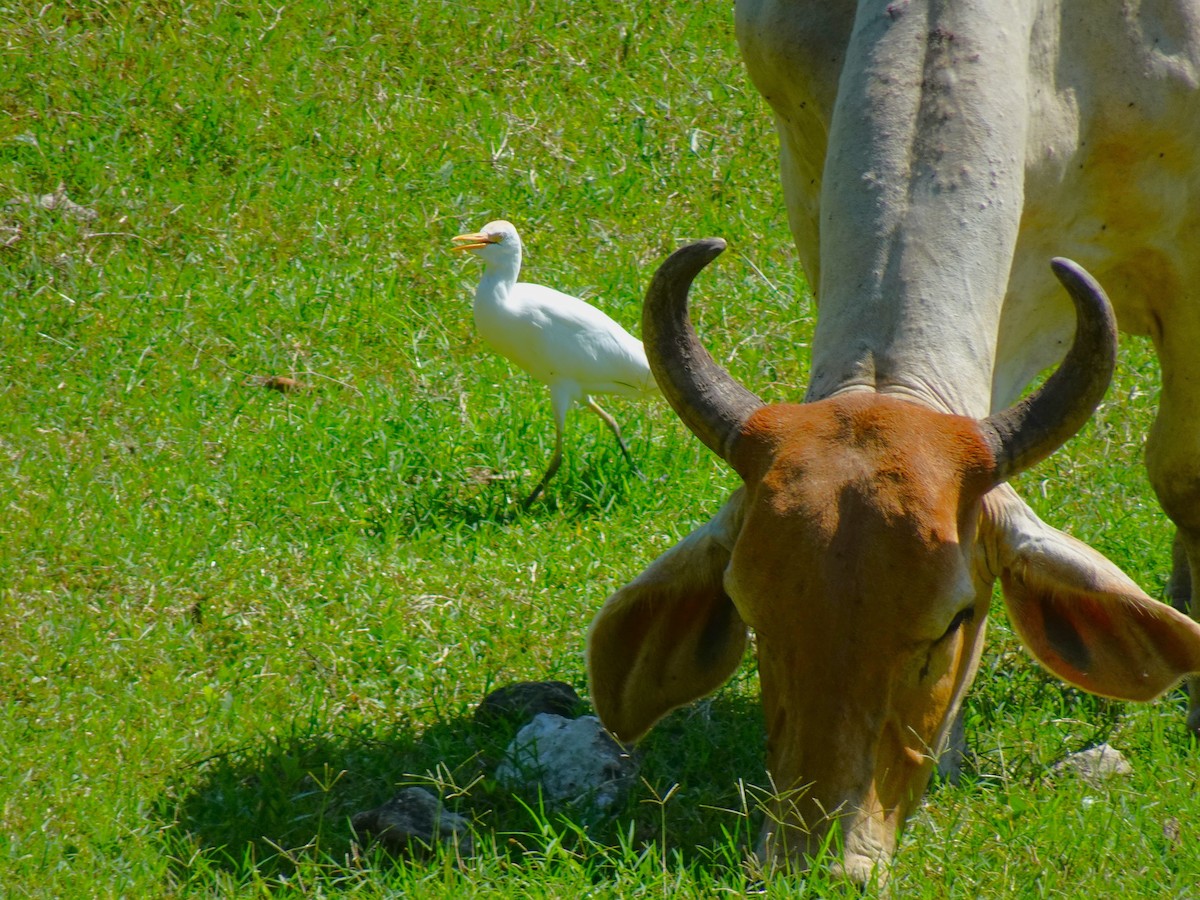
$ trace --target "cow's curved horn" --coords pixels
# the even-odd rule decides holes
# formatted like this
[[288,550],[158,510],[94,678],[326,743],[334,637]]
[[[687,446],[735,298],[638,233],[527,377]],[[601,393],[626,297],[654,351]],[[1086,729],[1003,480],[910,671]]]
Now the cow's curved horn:
[[1051,261],[1052,269],[1073,300],[1076,312],[1076,330],[1073,344],[1060,366],[1040,388],[1011,407],[988,417],[980,423],[996,462],[995,483],[1003,482],[1045,458],[1083,427],[1101,400],[1111,380],[1115,364],[1117,341],[1115,317],[1109,300],[1096,280],[1079,265],[1067,259],[1056,258]]
[[728,461],[732,443],[746,419],[764,403],[741,385],[716,363],[699,342],[688,315],[688,292],[694,277],[726,248],[725,240],[710,238],[680,248],[659,266],[649,286],[643,307],[642,324],[643,340],[653,374],[665,397],[684,423],[702,442],[723,459]]

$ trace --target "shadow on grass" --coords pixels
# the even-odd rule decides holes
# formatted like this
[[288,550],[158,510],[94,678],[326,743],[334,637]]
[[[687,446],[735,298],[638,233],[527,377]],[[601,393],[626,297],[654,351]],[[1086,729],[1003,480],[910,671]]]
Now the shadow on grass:
[[615,461],[611,466],[604,465],[606,459],[575,472],[560,473],[532,503],[526,504],[526,498],[537,482],[537,476],[522,477],[459,471],[439,473],[419,490],[366,507],[364,514],[364,530],[368,535],[381,537],[391,533],[409,536],[424,530],[443,531],[448,527],[474,531],[486,526],[503,527],[523,518],[541,518],[564,515],[584,519],[606,514],[615,507],[637,503],[663,482],[649,482],[626,462],[613,454]]
[[514,854],[537,851],[543,842],[591,842],[610,847],[631,840],[635,846],[658,842],[683,863],[714,864],[734,836],[749,849],[761,819],[739,784],[765,785],[763,732],[758,701],[726,693],[670,715],[638,747],[642,777],[619,816],[590,829],[559,816],[538,814],[536,798],[522,799],[499,787],[490,776],[520,724],[482,726],[466,716],[440,722],[421,731],[405,726],[386,732],[325,733],[319,724],[296,726],[290,735],[265,737],[262,742],[199,760],[179,775],[174,788],[156,804],[164,846],[177,877],[186,884],[207,881],[217,869],[236,879],[283,877],[305,864],[352,866],[361,861],[350,821],[354,814],[388,801],[401,787],[420,786],[441,797],[447,808],[470,819],[480,847],[513,848]]

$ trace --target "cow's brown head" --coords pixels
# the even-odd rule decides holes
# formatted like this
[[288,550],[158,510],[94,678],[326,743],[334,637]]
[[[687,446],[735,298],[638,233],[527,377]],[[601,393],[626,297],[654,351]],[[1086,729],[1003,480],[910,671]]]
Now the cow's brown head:
[[1200,665],[1200,627],[1163,604],[1154,603],[1098,553],[1040,522],[1003,482],[1051,453],[1083,425],[1106,390],[1115,359],[1115,327],[1110,307],[1098,285],[1075,264],[1056,259],[1053,268],[1075,301],[1078,319],[1075,342],[1063,364],[1040,389],[1013,407],[980,421],[935,411],[887,394],[856,390],[805,404],[765,405],[715,364],[697,340],[686,311],[691,279],[725,247],[714,239],[685,247],[664,262],[647,292],[643,337],[656,379],[678,415],[703,442],[732,466],[745,482],[716,517],[654,562],[641,576],[609,598],[591,626],[588,653],[593,701],[604,723],[622,739],[635,740],[667,711],[716,689],[739,666],[750,627],[756,635],[771,777],[778,795],[764,825],[760,853],[768,862],[807,866],[836,822],[837,870],[857,883],[884,877],[900,825],[919,801],[959,704],[977,668],[993,581],[1000,576],[1013,624],[1036,658],[1065,680],[1106,696],[1148,700]]

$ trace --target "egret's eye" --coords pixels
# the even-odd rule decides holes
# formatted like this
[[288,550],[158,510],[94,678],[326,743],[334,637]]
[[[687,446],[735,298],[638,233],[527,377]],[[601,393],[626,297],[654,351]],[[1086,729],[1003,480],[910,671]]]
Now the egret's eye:
[[938,640],[940,642],[950,637],[963,626],[967,622],[973,621],[975,614],[975,610],[974,606],[968,606],[957,613],[950,622],[946,630]]

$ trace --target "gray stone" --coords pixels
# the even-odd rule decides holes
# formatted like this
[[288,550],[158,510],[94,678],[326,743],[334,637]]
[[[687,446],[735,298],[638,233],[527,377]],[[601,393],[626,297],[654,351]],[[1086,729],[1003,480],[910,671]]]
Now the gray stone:
[[64,185],[60,184],[53,193],[41,195],[27,195],[8,202],[7,206],[14,206],[23,203],[28,203],[49,211],[58,211],[70,217],[89,222],[95,220],[99,214],[94,210],[76,203],[68,196]]
[[1090,784],[1097,785],[1114,777],[1124,777],[1132,774],[1133,770],[1131,765],[1121,752],[1107,744],[1107,742],[1070,755],[1053,766],[1050,772],[1056,776],[1071,771]]
[[422,788],[412,787],[400,791],[390,800],[377,808],[356,814],[351,821],[354,831],[362,838],[372,839],[390,852],[398,854],[412,854],[430,850],[438,842],[457,847],[462,854],[471,854],[472,843],[467,819],[444,808],[440,800]]
[[636,776],[637,765],[628,752],[610,736],[596,717],[587,715],[574,720],[543,712],[521,729],[506,751],[505,758],[496,770],[496,780],[506,787],[531,793],[540,789],[543,801],[552,807],[568,807],[604,814],[618,810],[626,798]]

